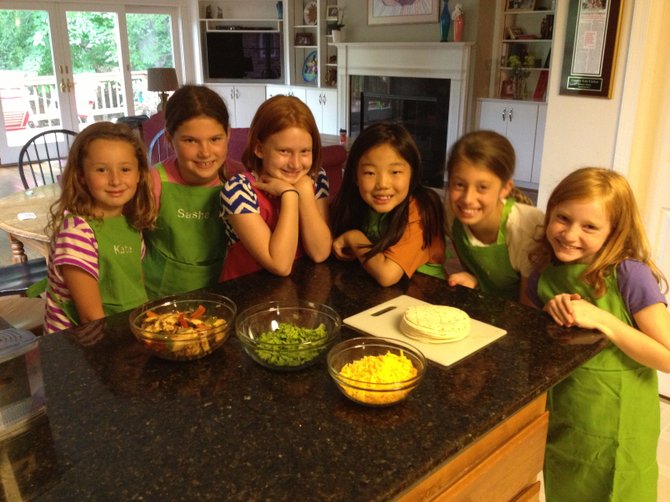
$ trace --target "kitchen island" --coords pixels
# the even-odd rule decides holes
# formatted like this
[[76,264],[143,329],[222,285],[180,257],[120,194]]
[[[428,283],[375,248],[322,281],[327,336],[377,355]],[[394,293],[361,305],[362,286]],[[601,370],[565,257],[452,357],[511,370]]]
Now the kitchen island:
[[[47,415],[24,433],[0,444],[0,463],[5,500],[17,496],[39,500],[267,500],[370,501],[431,499],[442,492],[451,501],[486,480],[486,500],[533,500],[538,492],[532,478],[540,468],[546,432],[545,391],[608,344],[602,337],[579,330],[560,329],[544,314],[518,304],[459,287],[451,288],[443,281],[419,274],[392,287],[380,288],[356,263],[331,261],[317,265],[301,259],[288,279],[261,272],[221,284],[213,289],[233,299],[240,311],[261,301],[298,298],[329,304],[344,318],[404,294],[433,303],[461,307],[474,318],[503,328],[509,333],[449,368],[430,363],[422,384],[405,402],[389,408],[367,408],[351,402],[340,393],[327,373],[325,361],[300,372],[278,373],[257,365],[243,351],[234,333],[219,351],[194,362],[167,362],[147,355],[130,333],[126,313],[40,339],[41,362],[47,399]],[[342,339],[359,334],[343,326]]]

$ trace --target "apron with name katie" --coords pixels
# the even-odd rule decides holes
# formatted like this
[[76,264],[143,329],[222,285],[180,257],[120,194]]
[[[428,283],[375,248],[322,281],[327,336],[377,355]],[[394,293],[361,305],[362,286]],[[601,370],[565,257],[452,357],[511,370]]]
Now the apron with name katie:
[[[544,472],[546,500],[550,502],[591,501],[656,502],[658,469],[656,459],[656,451],[660,430],[660,415],[657,372],[634,361],[613,344],[576,369],[548,392],[549,427]],[[632,326],[631,318],[617,285],[616,271],[606,279],[607,293],[596,299],[592,288],[579,278],[587,265],[552,265],[542,272],[538,285],[538,295],[544,303],[559,293],[578,293],[585,299]]]
[[511,265],[506,240],[506,227],[509,214],[515,202],[513,198],[508,198],[504,206],[496,242],[492,244],[483,246],[475,246],[470,243],[462,223],[456,218],[453,223],[453,243],[459,257],[465,268],[478,279],[478,287],[482,292],[498,295],[513,300],[518,300],[520,293],[520,273],[514,270]]
[[[141,233],[129,225],[124,215],[100,220],[93,220],[87,221],[94,233],[98,246],[98,263],[99,273],[98,286],[105,314],[110,315],[129,310],[147,301],[147,296],[144,286],[142,267],[141,246],[142,242]],[[57,302],[74,324],[80,324],[80,320],[73,302],[69,300]]]
[[221,186],[205,187],[191,186],[168,182],[163,164],[157,166],[162,183],[159,215],[154,229],[145,233],[147,249],[144,264],[146,286],[150,299],[216,285],[226,253],[223,223],[219,219],[220,202],[219,197]]

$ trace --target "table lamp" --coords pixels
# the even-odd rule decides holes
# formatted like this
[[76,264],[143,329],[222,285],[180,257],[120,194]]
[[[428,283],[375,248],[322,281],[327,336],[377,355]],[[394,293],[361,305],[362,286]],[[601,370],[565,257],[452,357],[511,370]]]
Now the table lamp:
[[164,68],[147,68],[147,87],[149,91],[154,91],[159,93],[161,101],[157,111],[164,111],[169,91],[175,91],[178,87],[178,82],[175,68]]

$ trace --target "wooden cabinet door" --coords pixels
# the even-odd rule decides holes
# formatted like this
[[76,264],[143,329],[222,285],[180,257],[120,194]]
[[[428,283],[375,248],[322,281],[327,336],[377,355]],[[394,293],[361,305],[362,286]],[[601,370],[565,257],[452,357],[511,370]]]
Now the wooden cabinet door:
[[228,109],[232,127],[235,127],[234,121],[235,113],[235,85],[219,84],[208,84],[206,85],[219,94],[223,99]]
[[[538,117],[538,104],[531,102],[499,100],[480,100],[479,128],[492,130],[507,137],[514,148],[516,156],[516,163],[514,179],[527,184],[532,183],[536,147],[535,142]],[[539,165],[537,175],[539,180]],[[537,157],[541,157],[539,150]]]
[[516,165],[514,179],[528,183],[531,183],[535,148],[535,142],[537,122],[537,104],[526,102],[515,102],[508,107],[507,116],[507,137],[514,147],[516,155]]
[[319,130],[324,134],[338,134],[338,118],[337,95],[337,89],[320,89],[323,96],[322,111],[322,128]]
[[338,134],[337,125],[337,91],[333,89],[306,89],[306,102],[313,114],[321,134]]
[[289,96],[294,96],[300,99],[301,101],[306,102],[306,92],[305,88],[297,86],[279,85],[266,85],[266,98],[268,99],[276,95],[280,95],[281,94]]
[[241,128],[245,128],[249,127],[256,112],[261,103],[266,99],[266,90],[264,85],[238,85],[234,87],[236,91],[235,108],[235,114],[234,127]]
[[479,125],[479,129],[492,130],[504,136],[507,136],[507,113],[508,101],[481,101],[480,104]]

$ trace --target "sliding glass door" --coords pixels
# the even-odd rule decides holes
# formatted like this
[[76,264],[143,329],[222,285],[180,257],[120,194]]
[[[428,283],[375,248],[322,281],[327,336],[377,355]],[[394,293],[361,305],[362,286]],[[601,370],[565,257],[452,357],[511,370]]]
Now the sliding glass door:
[[152,114],[156,108],[157,95],[146,91],[146,69],[155,66],[175,66],[176,59],[174,52],[175,16],[171,9],[116,5],[73,4],[56,2],[31,2],[29,9],[24,2],[2,2],[0,6],[0,94],[0,163],[5,164],[17,162],[20,149],[27,139],[45,129],[64,128],[78,131],[93,122],[140,114]]

